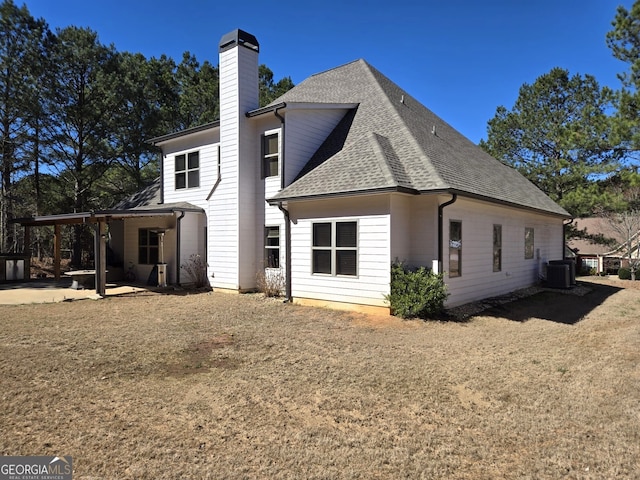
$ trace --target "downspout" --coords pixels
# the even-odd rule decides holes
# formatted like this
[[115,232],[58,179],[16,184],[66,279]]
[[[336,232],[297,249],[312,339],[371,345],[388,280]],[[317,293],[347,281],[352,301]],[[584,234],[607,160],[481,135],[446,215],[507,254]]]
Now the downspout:
[[220,156],[221,152],[220,145],[218,145],[218,149],[217,156],[218,154],[217,169],[217,177],[215,182],[210,192],[206,198],[208,202],[211,198],[213,194],[219,185],[221,181],[221,160]]
[[182,209],[181,214],[177,219],[176,226],[176,249],[177,247],[176,254],[176,285],[180,285],[180,272],[181,268],[180,263],[180,257],[181,249],[180,251],[181,243],[181,221],[187,213]]
[[[285,274],[285,303],[293,301],[291,293],[292,289],[291,258],[291,231],[289,211],[283,207],[282,202],[279,202],[277,206],[284,216],[285,220],[285,263],[286,267]],[[284,189],[286,185],[285,176],[285,118],[278,112],[279,108],[286,107],[286,103],[283,107],[277,107],[274,111],[274,115],[281,121],[281,143],[280,166],[280,190]]]
[[277,203],[279,209],[283,212],[285,219],[285,261],[286,265],[285,276],[285,303],[292,301],[292,294],[291,255],[291,247],[290,249],[291,241],[291,226],[289,211],[283,207],[282,202]]
[[443,273],[443,236],[444,238],[443,229],[443,212],[444,208],[454,203],[457,199],[457,194],[452,192],[452,198],[448,201],[438,206],[438,266],[438,274]]

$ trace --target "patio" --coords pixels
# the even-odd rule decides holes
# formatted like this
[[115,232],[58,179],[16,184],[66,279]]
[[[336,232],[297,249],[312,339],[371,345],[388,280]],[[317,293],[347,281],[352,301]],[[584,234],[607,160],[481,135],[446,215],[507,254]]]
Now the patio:
[[[26,282],[0,284],[0,305],[34,304],[39,303],[53,303],[84,299],[100,299],[102,297],[96,293],[95,289],[81,289],[77,290],[71,288],[71,279],[62,279],[58,281],[52,279],[47,280],[33,280]],[[149,291],[149,287],[134,285],[123,283],[106,283],[106,289],[105,296],[111,296],[135,293]]]

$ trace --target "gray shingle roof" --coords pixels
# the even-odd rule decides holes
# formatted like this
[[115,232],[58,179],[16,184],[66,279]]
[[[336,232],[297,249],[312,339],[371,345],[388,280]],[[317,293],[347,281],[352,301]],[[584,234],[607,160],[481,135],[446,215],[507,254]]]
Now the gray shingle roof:
[[362,59],[310,77],[277,99],[272,103],[349,103],[358,104],[357,108],[348,112],[292,183],[270,200],[289,200],[332,195],[341,195],[390,190],[409,191],[416,193],[447,191],[525,207],[567,217],[571,216],[514,169],[493,158]]
[[161,211],[175,209],[181,209],[193,211],[201,211],[202,209],[187,202],[161,203],[161,180],[159,176],[152,183],[135,193],[123,199],[114,206],[112,210],[125,210],[133,212],[142,211],[152,211],[156,210]]

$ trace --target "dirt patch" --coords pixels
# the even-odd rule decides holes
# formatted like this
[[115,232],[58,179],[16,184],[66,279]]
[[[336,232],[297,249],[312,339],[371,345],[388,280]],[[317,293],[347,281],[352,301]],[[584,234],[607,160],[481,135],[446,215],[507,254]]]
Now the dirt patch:
[[0,455],[73,455],[75,479],[270,478],[323,478],[572,479],[633,478],[640,469],[640,349],[640,290],[595,281],[583,297],[544,292],[507,303],[462,322],[400,320],[264,301],[256,295],[141,295],[45,305],[3,306],[0,318],[0,411]]
[[181,354],[177,363],[166,366],[166,371],[168,375],[175,376],[181,376],[193,374],[204,373],[208,371],[212,368],[225,368],[227,369],[236,368],[237,362],[224,355],[213,357],[214,351],[221,350],[233,345],[233,335],[229,334],[220,334],[210,338],[198,341],[188,346]]

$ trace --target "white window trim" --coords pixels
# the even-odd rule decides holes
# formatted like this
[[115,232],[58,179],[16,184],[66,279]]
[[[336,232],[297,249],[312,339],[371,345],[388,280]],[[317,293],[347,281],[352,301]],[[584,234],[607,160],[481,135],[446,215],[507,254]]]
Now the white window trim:
[[[273,129],[262,132],[260,139],[261,144],[260,147],[260,160],[261,178],[265,180],[271,178],[279,178],[282,173],[281,169],[282,161],[281,163],[282,141],[281,128],[276,128],[278,129]],[[278,151],[277,155],[278,171],[278,175],[266,175],[265,160],[267,158],[263,150],[264,148],[263,143],[265,138],[272,135],[277,135],[278,141]],[[272,158],[276,158],[274,154]]]
[[[310,236],[311,242],[310,261],[310,272],[312,276],[327,277],[337,277],[347,279],[354,279],[359,278],[360,269],[359,266],[360,240],[360,236],[359,219],[355,218],[343,218],[339,219],[314,219],[311,223],[311,231]],[[356,223],[356,247],[336,247],[336,236],[337,232],[336,223]],[[336,259],[336,251],[356,251],[355,275],[337,274]],[[322,223],[331,223],[331,246],[325,247],[315,247],[313,244],[313,225]],[[314,250],[323,250],[331,252],[331,273],[317,273],[313,271],[314,267],[313,262],[313,254]]]
[[[282,268],[281,247],[281,230],[282,230],[280,225],[264,225],[264,250],[265,248],[264,257],[264,266],[265,270],[278,270]],[[271,246],[267,245],[267,228],[278,228],[278,246]],[[267,252],[270,250],[275,250],[278,249],[278,267],[272,267],[268,266],[267,261]]]
[[[200,188],[201,184],[201,174],[200,170],[201,160],[200,150],[192,150],[180,153],[176,153],[173,157],[174,177],[174,190],[187,190],[191,189]],[[189,155],[194,153],[198,153],[198,167],[189,169]],[[198,186],[189,186],[189,173],[198,171]],[[176,161],[179,156],[185,156],[185,170],[176,170]],[[176,180],[176,176],[180,173],[184,173],[185,177],[185,187],[178,188]]]

